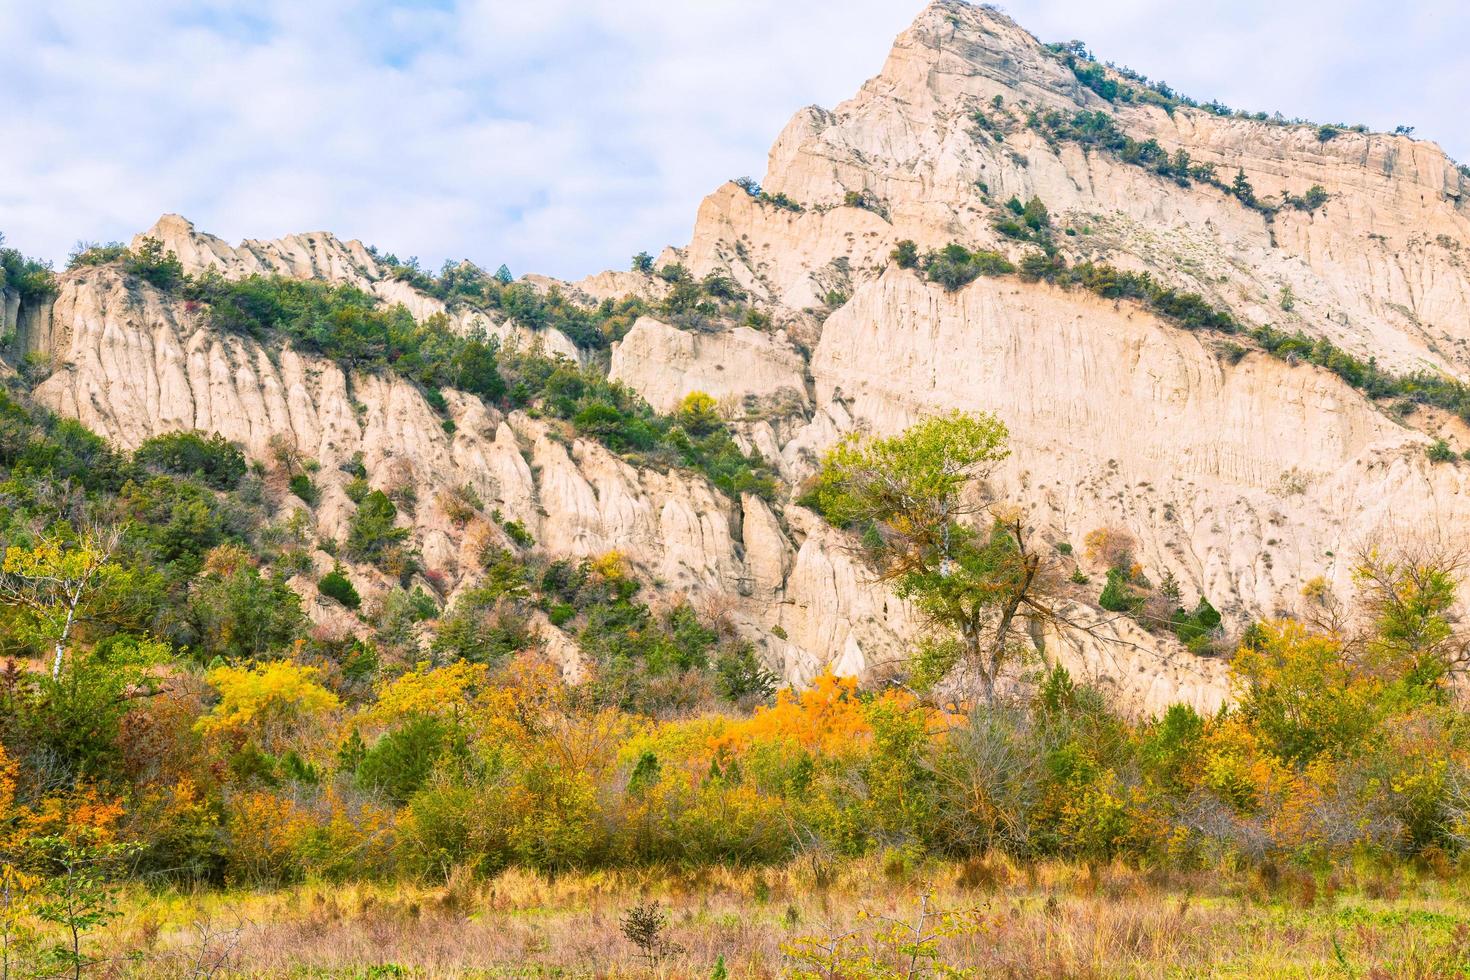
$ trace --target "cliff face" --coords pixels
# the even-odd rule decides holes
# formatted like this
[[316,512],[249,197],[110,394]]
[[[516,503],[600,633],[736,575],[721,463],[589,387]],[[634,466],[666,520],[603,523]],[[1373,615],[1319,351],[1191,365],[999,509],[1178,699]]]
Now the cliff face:
[[[994,10],[952,0],[933,3],[898,40],[882,72],[836,110],[807,109],[797,114],[773,147],[764,186],[808,207],[803,215],[762,206],[730,184],[702,206],[688,257],[696,271],[727,267],[753,288],[795,307],[820,305],[822,271],[844,259],[860,280],[877,276],[894,241],[908,237],[923,246],[1001,242],[993,229],[995,202],[1038,196],[1081,235],[1065,243],[1073,252],[1155,272],[1166,281],[1203,292],[1251,322],[1305,329],[1396,369],[1433,366],[1460,371],[1470,364],[1470,274],[1463,249],[1470,236],[1470,184],[1436,145],[1406,137],[1344,132],[1324,141],[1317,128],[1224,118],[1199,110],[1104,101],[1025,31]],[[1108,112],[1121,130],[1141,141],[1154,137],[1169,154],[1184,149],[1195,164],[1214,163],[1226,184],[1242,171],[1262,201],[1321,185],[1331,197],[1315,212],[1284,208],[1272,221],[1205,183],[1186,187],[1107,153],[1064,142],[1054,148],[1026,123],[1032,114],[1055,110],[1068,119],[1081,110]],[[864,193],[884,214],[842,205],[848,192]],[[1000,140],[978,129],[977,111],[1004,133]],[[1277,299],[1288,285],[1296,299],[1288,315]]]
[[[994,9],[939,0],[899,38],[882,72],[837,109],[799,112],[772,148],[764,190],[799,202],[802,212],[770,206],[731,183],[705,200],[685,259],[696,275],[726,273],[785,312],[789,328],[815,334],[807,372],[813,408],[808,419],[748,426],[751,444],[779,449],[784,473],[795,482],[811,472],[818,453],[846,431],[896,432],[923,414],[955,408],[993,410],[1011,426],[1015,451],[996,489],[1025,506],[1044,538],[1076,545],[1093,528],[1118,525],[1135,533],[1149,574],[1172,571],[1189,592],[1206,595],[1237,625],[1295,607],[1303,583],[1320,575],[1347,594],[1352,552],[1375,527],[1464,528],[1468,485],[1460,468],[1429,464],[1425,429],[1462,447],[1463,425],[1427,411],[1400,421],[1326,371],[1249,352],[1235,364],[1216,349],[1223,338],[1180,330],[1138,307],[1014,278],[980,280],[952,294],[890,264],[887,257],[897,241],[912,238],[923,251],[953,242],[1023,254],[994,229],[1004,200],[1038,197],[1047,205],[1064,256],[1150,272],[1159,282],[1200,293],[1244,322],[1319,336],[1390,369],[1465,376],[1470,335],[1470,186],[1438,146],[1404,137],[1320,130],[1100,98],[1056,55]],[[1106,112],[1123,133],[1214,166],[1226,184],[1242,171],[1262,202],[1322,186],[1328,202],[1312,211],[1285,206],[1268,216],[1204,181],[1175,181],[1100,149],[1046,139],[1028,120],[1049,113]],[[614,357],[614,374],[668,402],[716,371],[726,392],[766,390],[781,374],[769,357],[741,358],[735,378],[717,357],[692,366],[677,343],[636,332],[625,341],[641,353]],[[815,327],[812,314],[836,287],[843,304]],[[659,358],[679,361],[676,385],[645,363]]]
[[[1320,576],[1346,595],[1352,551],[1376,528],[1407,525],[1455,532],[1470,525],[1470,468],[1428,462],[1430,433],[1469,446],[1464,425],[1426,410],[1400,421],[1326,371],[1253,352],[1222,358],[1221,337],[1185,331],[1132,305],[1006,276],[949,292],[888,261],[896,241],[1020,250],[994,230],[1004,200],[1042,198],[1069,261],[1103,260],[1203,294],[1247,323],[1308,332],[1398,371],[1431,369],[1462,378],[1470,368],[1470,187],[1438,147],[1406,138],[1286,126],[1101,98],[1031,36],[992,9],[939,0],[899,38],[882,72],[837,109],[800,111],[773,146],[764,187],[802,205],[782,209],[727,184],[702,203],[691,243],[660,258],[736,279],[776,324],[690,331],[644,316],[614,349],[609,370],[664,412],[693,390],[714,394],[745,444],[776,464],[786,484],[781,505],[727,498],[694,475],[641,470],[550,423],[448,392],[452,436],[413,385],[212,332],[196,312],[105,267],[68,272],[46,322],[25,330],[25,348],[51,352],[55,370],[37,397],[127,446],[172,429],[218,431],[265,459],[281,439],[322,463],[318,531],[339,536],[352,510],[338,466],[360,452],[376,486],[407,482],[419,491],[410,523],[426,564],[458,589],[474,581],[480,544],[503,533],[485,516],[459,527],[438,503],[439,493],[466,484],[556,555],[622,551],[664,592],[719,606],[790,681],[801,683],[826,665],[856,674],[901,652],[920,625],[853,560],[841,536],[792,500],[824,449],[852,430],[895,433],[925,414],[957,408],[994,411],[1011,427],[1014,451],[993,489],[1023,506],[1040,541],[1076,547],[1096,527],[1126,527],[1149,576],[1173,572],[1187,597],[1208,596],[1233,627],[1293,608],[1304,582]],[[193,272],[281,274],[353,284],[416,315],[578,357],[567,337],[455,309],[413,289],[364,246],[320,232],[232,246],[171,215],[149,230]],[[1067,615],[1091,631],[1046,638],[1045,654],[1112,691],[1124,707],[1152,711],[1180,698],[1210,708],[1227,696],[1224,666],[1092,609],[1079,588]],[[1324,187],[1326,204],[1265,215],[1206,182],[1171,180],[1102,150],[1047,140],[1026,121],[1049,112],[1106,111],[1124,133],[1216,166],[1226,183],[1240,170],[1262,199]],[[669,287],[652,276],[610,271],[562,288],[589,303],[633,294],[657,302]],[[571,675],[580,670],[571,640],[539,624]]]
[[[473,583],[478,572],[477,553],[487,539],[510,540],[483,515],[460,527],[443,511],[441,493],[467,484],[504,519],[520,521],[549,553],[581,557],[619,550],[669,594],[721,605],[774,666],[795,682],[811,678],[837,653],[860,669],[864,655],[893,651],[907,627],[902,608],[874,591],[829,530],[810,518],[785,525],[759,497],[732,501],[694,475],[636,469],[595,443],[568,438],[561,429],[518,412],[505,415],[468,395],[446,392],[455,431],[450,436],[415,386],[389,376],[345,373],[337,364],[210,331],[197,312],[109,268],[87,268],[65,275],[54,309],[59,337],[57,370],[35,390],[37,399],[128,448],[163,432],[198,429],[238,441],[257,459],[269,460],[280,441],[321,465],[314,530],[321,536],[341,537],[352,510],[340,465],[360,454],[375,487],[413,486],[420,504],[402,521],[411,526],[426,569],[443,575],[453,591]],[[387,588],[387,580],[362,567],[354,575],[373,592]],[[571,641],[542,623],[551,649],[574,651]],[[576,672],[575,655],[566,653],[567,670]]]

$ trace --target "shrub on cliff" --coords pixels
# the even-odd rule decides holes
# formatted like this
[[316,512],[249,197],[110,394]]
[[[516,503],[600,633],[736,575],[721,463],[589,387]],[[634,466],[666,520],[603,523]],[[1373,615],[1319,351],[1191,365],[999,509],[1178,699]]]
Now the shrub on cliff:
[[318,590],[324,595],[335,600],[348,609],[355,610],[359,608],[361,604],[360,596],[355,588],[339,566],[321,578],[318,583]]
[[177,475],[196,477],[215,490],[230,490],[236,488],[245,474],[247,467],[245,457],[238,447],[217,433],[207,438],[200,432],[177,432],[165,434],[148,439],[135,452],[134,460],[141,465]]

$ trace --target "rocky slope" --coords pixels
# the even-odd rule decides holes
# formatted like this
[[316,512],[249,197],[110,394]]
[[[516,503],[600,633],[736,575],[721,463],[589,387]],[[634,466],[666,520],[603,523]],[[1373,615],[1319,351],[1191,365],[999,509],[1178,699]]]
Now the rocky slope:
[[[1431,369],[1462,377],[1470,366],[1470,183],[1433,144],[1397,137],[1294,126],[1100,98],[1054,53],[993,9],[938,0],[899,38],[882,72],[836,110],[803,109],[775,142],[763,187],[802,206],[794,211],[727,184],[701,205],[692,242],[659,258],[736,279],[774,324],[683,328],[644,316],[612,351],[610,372],[666,411],[692,390],[714,394],[746,443],[778,466],[786,484],[778,507],[749,496],[734,502],[691,474],[641,470],[554,424],[449,392],[452,435],[413,385],[209,331],[197,312],[106,267],[67,272],[53,308],[18,332],[23,350],[50,352],[55,370],[37,397],[128,446],[168,429],[217,430],[266,460],[282,439],[322,465],[323,499],[313,517],[322,536],[340,535],[351,509],[338,466],[360,452],[376,486],[415,486],[414,541],[451,592],[473,581],[479,544],[501,532],[484,514],[460,527],[443,510],[438,495],[465,483],[554,554],[626,553],[662,591],[721,608],[789,680],[800,683],[828,664],[855,674],[892,660],[917,630],[916,620],[851,560],[840,536],[793,500],[824,448],[849,431],[895,432],[927,413],[955,408],[996,411],[1012,429],[1015,454],[994,481],[997,494],[1023,505],[1040,540],[1077,547],[1097,527],[1128,529],[1151,578],[1172,571],[1188,598],[1209,596],[1233,628],[1293,607],[1304,583],[1319,576],[1346,594],[1352,551],[1376,528],[1399,524],[1455,531],[1470,523],[1470,468],[1429,463],[1426,429],[1464,445],[1464,426],[1428,411],[1399,420],[1328,372],[1253,352],[1222,358],[1220,336],[1184,331],[1137,306],[1006,276],[949,292],[888,260],[898,240],[1022,251],[994,230],[1004,200],[1039,196],[1050,210],[1060,249],[1071,261],[1098,258],[1204,294],[1244,322],[1304,331],[1398,370]],[[413,312],[577,358],[567,337],[456,309],[411,288],[365,246],[320,233],[230,245],[171,215],[149,230],[193,272],[272,273],[350,283]],[[1093,629],[1047,639],[1046,654],[1110,688],[1125,707],[1152,711],[1177,698],[1212,707],[1227,695],[1223,665],[1089,607],[1097,586],[1076,589],[1069,614]],[[1208,183],[1170,180],[1101,150],[1050,142],[1026,123],[1032,112],[1105,110],[1128,135],[1247,176],[1260,198],[1324,187],[1325,206],[1263,214]],[[669,287],[654,276],[610,271],[561,288],[588,302],[633,295],[657,302]],[[571,674],[579,669],[572,643],[544,622],[543,635]]]
[[[860,281],[877,276],[894,241],[908,237],[923,245],[1000,242],[992,228],[995,202],[1037,196],[1082,233],[1071,250],[1157,271],[1166,281],[1198,289],[1252,321],[1299,326],[1400,369],[1430,364],[1460,370],[1470,364],[1470,272],[1463,249],[1470,236],[1470,182],[1435,144],[1405,137],[1344,131],[1324,142],[1318,127],[1278,125],[1190,109],[1105,101],[1029,34],[995,10],[954,0],[932,3],[897,41],[884,69],[854,98],[829,111],[813,107],[797,114],[774,145],[763,187],[807,206],[802,214],[763,206],[732,184],[705,200],[687,256],[696,271],[726,267],[750,287],[795,308],[820,305],[837,262]],[[1055,149],[1025,124],[1031,112],[1106,111],[1127,134],[1215,165],[1226,182],[1242,170],[1262,200],[1322,185],[1331,198],[1317,211],[1282,210],[1272,221],[1207,185],[1185,187],[1107,154],[1064,143]],[[1002,140],[980,131],[973,117],[979,110],[1004,132]],[[842,205],[848,192],[864,193],[879,212]],[[1288,284],[1297,299],[1289,316],[1276,300]]]
[[[346,374],[337,364],[210,331],[198,312],[110,268],[89,268],[65,274],[53,311],[61,342],[55,372],[35,390],[37,399],[128,448],[162,432],[198,429],[238,441],[257,459],[270,461],[281,442],[320,465],[321,500],[313,515],[317,535],[341,538],[351,510],[340,465],[360,454],[376,488],[414,487],[419,504],[408,518],[426,569],[454,591],[475,581],[478,554],[488,535],[509,542],[485,514],[521,521],[541,547],[554,554],[585,557],[619,550],[664,591],[719,605],[760,647],[768,660],[794,682],[810,678],[835,655],[857,670],[868,655],[893,652],[905,628],[902,608],[873,593],[828,529],[811,519],[785,524],[756,496],[732,501],[692,474],[635,469],[596,443],[569,438],[563,429],[516,412],[506,415],[470,396],[447,392],[455,431],[449,435],[415,386],[386,375]],[[467,484],[484,500],[484,514],[460,527],[445,513],[441,494]],[[543,632],[570,672],[577,669],[571,643],[543,622]],[[354,578],[373,583],[372,570],[359,568]],[[332,563],[324,552],[316,557],[324,569]]]
[[[1088,531],[1109,525],[1133,532],[1150,575],[1172,571],[1190,592],[1209,596],[1235,625],[1295,607],[1302,584],[1320,575],[1346,595],[1352,552],[1379,527],[1463,528],[1470,511],[1465,471],[1426,459],[1429,438],[1323,370],[1248,352],[1240,361],[1220,356],[1221,337],[1185,332],[1133,305],[1011,278],[982,279],[952,294],[890,264],[887,254],[903,238],[930,249],[954,242],[1023,254],[994,229],[1003,200],[1038,196],[1049,206],[1062,254],[1150,272],[1161,282],[1200,292],[1247,324],[1301,330],[1400,371],[1429,370],[1465,377],[1470,290],[1470,182],[1435,145],[1405,137],[1345,132],[1324,141],[1318,129],[1102,100],[1054,53],[995,10],[943,0],[928,7],[897,43],[882,73],[836,110],[803,109],[775,143],[763,187],[799,202],[804,211],[774,207],[731,183],[703,202],[691,245],[676,254],[697,274],[726,273],[785,312],[788,331],[812,344],[807,373],[811,413],[748,426],[751,444],[777,450],[789,480],[808,475],[821,449],[847,430],[898,431],[922,414],[956,408],[994,410],[1011,426],[1016,452],[997,484],[1001,495],[1026,503],[1039,533],[1053,541],[1077,545]],[[664,327],[639,325],[614,356],[614,373],[665,403],[715,377],[727,396],[767,391],[787,377],[779,334],[762,350],[732,361],[707,337],[693,346]],[[1025,124],[1031,112],[1106,111],[1127,134],[1216,165],[1225,179],[1242,170],[1261,199],[1323,186],[1330,198],[1314,212],[1285,207],[1268,217],[1204,182],[1184,186],[1101,150],[1048,141]],[[1408,421],[1465,448],[1463,425],[1423,410]],[[814,313],[834,290],[841,305],[820,323]],[[976,111],[991,118],[1003,138],[977,131]]]

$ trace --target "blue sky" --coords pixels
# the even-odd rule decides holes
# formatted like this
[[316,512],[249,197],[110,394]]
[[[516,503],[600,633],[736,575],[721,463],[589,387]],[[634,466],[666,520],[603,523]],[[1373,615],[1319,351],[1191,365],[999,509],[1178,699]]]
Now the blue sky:
[[[633,252],[686,242],[699,200],[726,178],[764,172],[766,151],[791,114],[805,104],[834,105],[879,69],[894,36],[914,18],[923,0],[186,0],[116,3],[105,0],[0,0],[0,228],[12,246],[62,262],[76,239],[126,239],[168,210],[232,241],[324,228],[436,266],[448,257],[572,278],[625,263]],[[1461,159],[1470,159],[1470,126],[1461,107],[1470,85],[1470,6],[1441,0],[1395,5],[1376,0],[1298,3],[1262,0],[1187,5],[1168,0],[1016,0],[1001,6],[1043,40],[1083,39],[1103,58],[1126,64],[1201,99],[1218,98],[1234,106],[1386,128],[1408,124]]]

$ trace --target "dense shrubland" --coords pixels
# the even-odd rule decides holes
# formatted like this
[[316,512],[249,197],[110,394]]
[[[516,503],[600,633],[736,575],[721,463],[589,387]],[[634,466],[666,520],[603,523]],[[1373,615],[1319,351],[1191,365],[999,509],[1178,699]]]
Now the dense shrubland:
[[[575,639],[597,676],[574,694],[579,711],[631,719],[760,702],[771,695],[773,679],[723,621],[682,603],[640,601],[641,584],[618,555],[576,563],[486,547],[484,580],[449,606],[420,589],[392,591],[366,608],[368,639],[310,629],[288,576],[307,571],[304,512],[270,523],[283,509],[285,466],[260,478],[224,440],[180,433],[151,440],[131,455],[118,452],[81,427],[0,394],[0,493],[6,504],[0,530],[0,653],[0,874],[5,875],[7,928],[20,923],[22,939],[56,903],[78,899],[76,878],[59,872],[73,859],[91,872],[205,881],[242,872],[259,881],[315,874],[327,859],[344,875],[360,875],[363,862],[410,856],[390,841],[407,805],[450,755],[470,763],[469,698],[434,687],[452,676],[489,695],[489,678],[523,670],[544,697],[574,696],[537,664],[532,617],[545,614]],[[403,543],[391,502],[374,490],[365,497],[343,551],[364,555]],[[361,603],[348,570],[339,565],[318,583],[322,593],[355,610]],[[415,697],[437,702],[452,718],[427,717]],[[377,818],[378,846],[353,837]],[[332,827],[312,827],[313,813],[335,813]],[[528,789],[553,771],[526,772]],[[426,874],[437,858],[414,852]],[[420,623],[428,623],[432,644],[420,641]],[[340,710],[351,731],[325,716]]]

